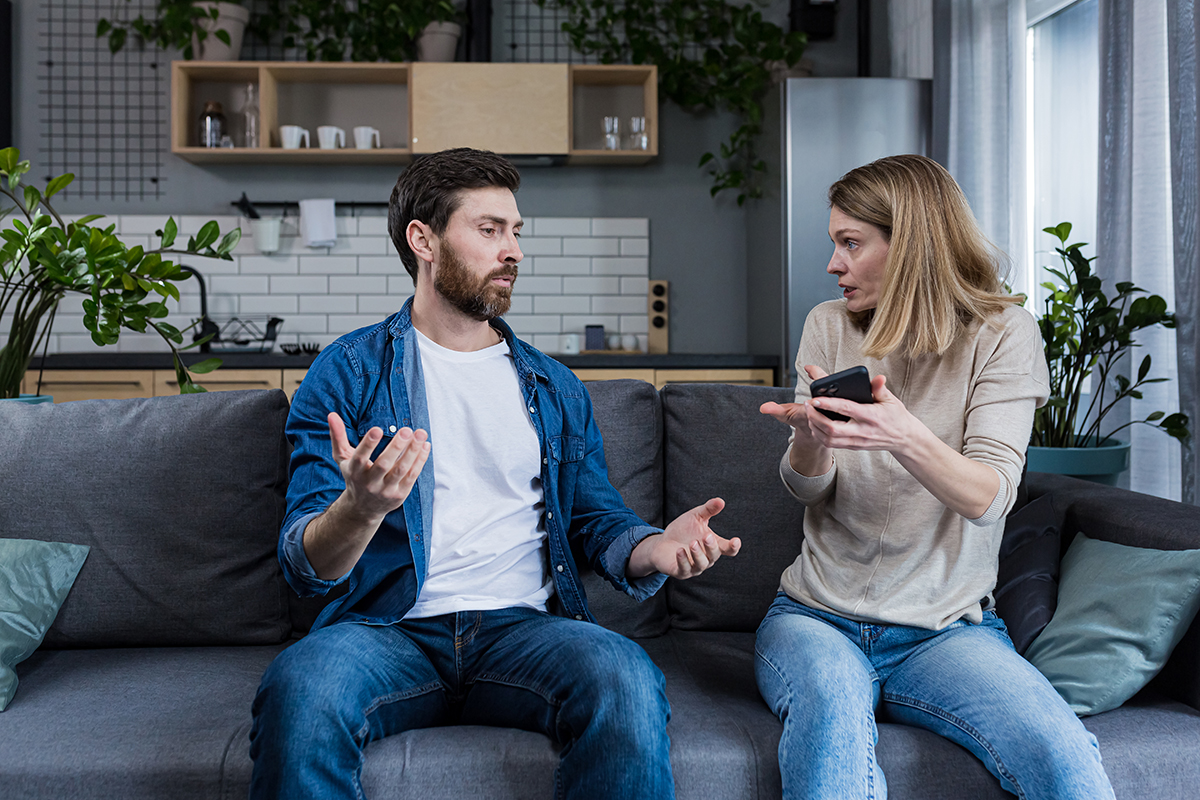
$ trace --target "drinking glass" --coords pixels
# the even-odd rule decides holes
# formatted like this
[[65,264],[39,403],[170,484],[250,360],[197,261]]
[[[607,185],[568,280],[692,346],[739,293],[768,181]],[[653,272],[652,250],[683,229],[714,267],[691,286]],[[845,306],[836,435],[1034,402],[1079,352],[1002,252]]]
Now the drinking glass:
[[644,116],[632,116],[629,120],[629,128],[628,149],[633,150],[648,150],[648,134],[646,128],[646,121]]
[[616,150],[620,149],[620,130],[619,117],[615,116],[605,116],[603,119],[604,133],[604,150]]

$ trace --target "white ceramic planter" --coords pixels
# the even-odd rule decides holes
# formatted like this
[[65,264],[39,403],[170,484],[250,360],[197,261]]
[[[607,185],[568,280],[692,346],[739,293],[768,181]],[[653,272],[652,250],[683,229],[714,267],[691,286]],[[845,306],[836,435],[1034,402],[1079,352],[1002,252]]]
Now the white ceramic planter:
[[[234,3],[201,1],[192,4],[207,11],[216,6],[219,18],[202,20],[198,25],[209,34],[201,44],[194,35],[191,43],[195,60],[212,61],[235,61],[239,59],[245,27],[251,15],[248,9]],[[214,35],[216,30],[225,30],[230,35],[230,44],[227,45]]]
[[423,62],[454,62],[458,39],[462,30],[459,24],[451,22],[433,22],[426,27],[417,41],[417,60]]

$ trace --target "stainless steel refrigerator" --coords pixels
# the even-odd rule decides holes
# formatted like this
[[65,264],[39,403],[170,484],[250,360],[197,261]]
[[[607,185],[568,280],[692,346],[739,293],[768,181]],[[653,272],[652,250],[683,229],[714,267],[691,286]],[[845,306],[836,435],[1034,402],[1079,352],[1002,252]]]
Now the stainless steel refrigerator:
[[778,354],[781,359],[780,375],[784,385],[796,384],[794,361],[803,325],[809,311],[820,302],[839,297],[836,279],[824,272],[833,250],[828,234],[828,187],[849,170],[888,155],[908,153],[930,154],[931,80],[883,78],[795,78],[784,81],[768,99],[760,152],[768,167],[769,182],[763,198],[748,201],[748,287],[747,341],[753,354]]

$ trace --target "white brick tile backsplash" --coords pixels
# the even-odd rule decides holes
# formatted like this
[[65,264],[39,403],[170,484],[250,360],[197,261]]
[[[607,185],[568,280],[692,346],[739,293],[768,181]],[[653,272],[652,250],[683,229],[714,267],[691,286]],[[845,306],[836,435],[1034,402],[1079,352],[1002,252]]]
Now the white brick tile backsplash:
[[581,314],[591,313],[590,298],[586,296],[556,295],[540,295],[533,298],[534,302],[534,313],[539,314]]
[[564,255],[595,256],[615,256],[620,255],[620,240],[615,238],[579,238],[570,237],[562,239],[563,245],[562,251]]
[[520,239],[520,247],[525,257],[546,255],[553,256],[562,255],[562,239],[553,237],[537,237],[525,236]]
[[362,217],[358,218],[358,227],[357,234],[361,236],[388,236],[387,219],[386,215],[378,217]]
[[383,294],[377,295],[357,295],[358,305],[357,310],[359,314],[375,314],[381,319],[398,311],[407,300],[407,296],[395,296]]
[[341,294],[374,294],[385,295],[388,291],[386,276],[343,276],[339,275],[330,278],[330,291]]
[[649,286],[649,279],[638,277],[622,277],[620,280],[620,293],[623,295],[640,295],[644,300],[648,294]]
[[514,286],[514,293],[519,293],[525,295],[550,294],[563,294],[563,278],[544,276],[530,276],[528,277],[520,277]]
[[299,270],[301,274],[346,275],[354,275],[358,273],[358,260],[356,256],[333,255],[327,256],[321,255],[299,256]]
[[269,292],[269,280],[273,280],[265,276],[235,276],[217,275],[208,280],[208,288],[210,295],[221,294],[235,295],[248,294],[265,294]]
[[335,245],[327,249],[329,254],[334,255],[385,255],[393,251],[390,239],[383,237],[363,237],[339,237]]
[[[386,215],[337,216],[338,243],[332,248],[307,248],[299,237],[297,216],[285,216],[278,251],[260,255],[254,244],[249,220],[233,215],[176,215],[180,246],[208,220],[217,219],[223,233],[241,225],[244,237],[229,261],[188,256],[173,258],[199,270],[208,287],[208,312],[214,319],[272,315],[284,317],[280,341],[328,343],[353,329],[372,324],[399,310],[414,288],[388,237]],[[521,242],[525,258],[507,319],[520,336],[549,353],[561,350],[561,332],[581,333],[585,324],[603,324],[611,332],[644,334],[647,329],[645,302],[649,273],[649,220],[644,218],[528,217]],[[82,298],[70,297],[62,303],[50,344],[50,352],[89,352],[97,349],[82,325]],[[153,231],[161,228],[170,214],[114,215],[95,224],[116,224],[124,242],[150,249],[159,245]],[[183,328],[199,315],[199,286],[190,281],[181,285],[182,301],[167,303],[174,323]],[[141,335],[123,332],[118,349],[130,352],[167,349],[156,334]]]
[[268,314],[281,315],[298,313],[298,297],[294,295],[243,295],[240,299],[241,312],[248,314]]
[[561,257],[539,256],[532,259],[532,274],[539,275],[591,275],[591,259],[587,257]]
[[649,267],[648,258],[638,257],[617,257],[613,258],[603,257],[594,257],[592,261],[592,275],[634,275],[643,276],[648,275]]
[[625,256],[649,256],[649,238],[622,238],[620,241],[620,255]]
[[586,295],[601,294],[618,294],[620,289],[619,279],[615,277],[566,277],[562,279],[563,285],[562,290],[564,294],[582,294]]
[[303,294],[327,294],[329,290],[329,279],[324,276],[270,276],[270,289],[272,293]]
[[638,237],[649,238],[649,220],[645,218],[593,218],[591,226],[591,235],[598,237],[616,236],[627,237]]
[[590,299],[591,305],[590,312],[594,314],[646,314],[646,303],[644,298],[636,296],[614,296],[592,295]]
[[[538,236],[591,236],[592,219],[588,218],[539,217],[526,222],[526,233]],[[528,230],[532,227],[532,231]]]
[[528,334],[545,333],[558,333],[561,329],[559,316],[553,315],[518,315],[509,313],[504,318],[516,334],[523,337]]
[[308,295],[299,297],[299,313],[350,314],[355,314],[359,312],[357,295]]
[[358,271],[360,275],[402,275],[408,281],[411,289],[411,281],[401,261],[396,254],[381,256],[368,256],[362,255],[358,256]]
[[241,274],[297,274],[299,270],[299,260],[294,256],[256,255],[246,255],[239,258],[239,267]]

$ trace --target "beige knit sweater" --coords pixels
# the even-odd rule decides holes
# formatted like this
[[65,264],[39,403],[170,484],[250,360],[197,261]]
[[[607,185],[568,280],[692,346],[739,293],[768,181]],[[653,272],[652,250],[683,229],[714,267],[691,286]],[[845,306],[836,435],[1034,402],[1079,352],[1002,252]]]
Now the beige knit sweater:
[[865,335],[850,322],[841,299],[816,306],[805,323],[796,363],[800,378],[796,391],[797,403],[811,397],[804,365],[814,364],[831,373],[862,364],[872,375],[884,374],[890,391],[942,441],[969,458],[996,469],[1001,487],[990,509],[978,520],[969,520],[946,508],[886,451],[835,450],[833,467],[824,475],[809,478],[792,471],[786,452],[781,463],[781,475],[790,492],[806,506],[803,548],[794,563],[782,573],[781,587],[796,601],[855,620],[940,629],[961,618],[978,623],[995,585],[1004,518],[1015,498],[1035,409],[1048,398],[1048,374],[1039,332],[1031,314],[1015,305],[984,323],[973,323],[942,356],[866,358],[861,351]]

